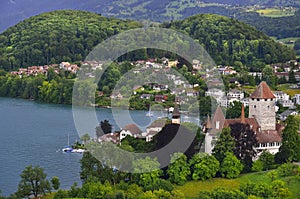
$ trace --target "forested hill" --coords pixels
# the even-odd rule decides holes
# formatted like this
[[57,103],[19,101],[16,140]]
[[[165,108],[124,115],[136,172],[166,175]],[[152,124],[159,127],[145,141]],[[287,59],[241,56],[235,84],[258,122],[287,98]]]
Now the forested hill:
[[293,50],[276,42],[261,32],[250,26],[231,18],[210,14],[200,14],[182,20],[169,22],[163,24],[163,27],[170,28],[186,32],[188,34],[193,38],[198,40],[206,49],[218,64],[239,65],[242,63],[248,66],[257,67],[262,67],[262,62],[267,63],[273,63],[285,61],[294,58],[294,54]]
[[[57,63],[64,61],[68,61],[73,62],[83,60],[93,47],[105,39],[122,31],[143,26],[139,22],[103,17],[99,15],[83,11],[53,11],[55,12],[46,13],[30,18],[9,29],[0,35],[0,67],[9,70],[20,67]],[[199,40],[205,47],[218,64],[233,64],[237,65],[242,63],[248,66],[254,66],[258,67],[264,63],[270,63],[289,60],[294,58],[294,52],[286,47],[275,42],[265,35],[251,27],[235,20],[215,15],[207,14],[209,15],[198,15],[182,20],[163,24],[162,27],[172,28],[178,30],[184,31],[194,38]]]
[[29,18],[8,29],[0,35],[0,67],[9,70],[19,67],[22,67],[34,65],[40,65],[50,63],[58,63],[62,61],[68,61],[72,62],[76,61],[83,60],[87,54],[91,51],[93,47],[105,39],[122,31],[143,26],[138,22],[104,17],[90,12],[65,10],[66,11],[57,11],[46,13]]

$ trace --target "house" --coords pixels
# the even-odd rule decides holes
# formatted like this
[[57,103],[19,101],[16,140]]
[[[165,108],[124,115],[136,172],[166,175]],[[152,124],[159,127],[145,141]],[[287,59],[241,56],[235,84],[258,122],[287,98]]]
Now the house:
[[215,88],[211,89],[209,89],[209,90],[205,92],[205,96],[209,96],[213,97],[217,99],[218,98],[223,98],[221,97],[225,96],[225,92],[223,90]]
[[152,141],[153,137],[162,130],[163,127],[165,126],[166,120],[160,119],[162,120],[157,120],[153,122],[150,126],[147,127],[145,135],[146,139],[146,142],[148,142]]
[[230,103],[227,97],[226,96],[222,96],[224,97],[218,98],[216,99],[217,103],[222,107],[226,107],[227,108],[228,107]]
[[292,115],[296,115],[299,113],[295,110],[286,110],[280,114],[279,115],[279,119],[283,121],[287,119],[288,116]]
[[230,90],[227,94],[227,97],[230,99],[237,99],[239,100],[244,98],[244,92],[236,89],[234,89]]
[[193,89],[188,89],[186,92],[186,96],[189,97],[197,97],[199,94],[199,92]]
[[165,102],[168,98],[168,96],[166,95],[155,95],[155,102]]
[[111,94],[110,98],[113,99],[119,99],[123,98],[123,96],[119,91],[115,91]]
[[283,129],[282,125],[276,123],[275,104],[275,96],[270,89],[267,84],[263,80],[258,86],[254,92],[250,95],[249,100],[249,118],[245,118],[244,107],[242,105],[242,113],[240,118],[232,119],[225,119],[222,109],[218,107],[213,116],[212,120],[208,117],[207,121],[205,122],[203,130],[205,134],[205,152],[211,154],[215,143],[218,138],[219,133],[221,133],[223,127],[228,127],[232,124],[239,123],[248,124],[255,134],[258,144],[257,146],[253,146],[258,153],[258,155],[264,150],[266,150],[273,154],[277,153],[281,145],[282,138],[281,133]]
[[276,72],[274,73],[279,79],[284,78],[285,78],[286,82],[287,81],[289,80],[289,73],[287,72]]
[[293,104],[292,100],[278,100],[278,101],[283,107],[292,108],[294,107],[294,102]]
[[295,94],[293,98],[294,102],[299,105],[300,105],[300,94]]
[[275,95],[276,99],[275,98],[276,101],[281,100],[289,100],[289,95],[286,93],[282,91],[274,91],[273,94]]
[[120,133],[107,133],[109,134],[105,134],[98,138],[98,142],[100,143],[105,142],[111,142],[115,144],[120,144]]
[[239,101],[244,104],[245,107],[249,106],[249,98],[244,98]]
[[143,94],[139,97],[142,99],[150,99],[152,96],[152,94]]
[[126,125],[120,132],[120,136],[119,134],[120,137],[119,140],[121,141],[123,139],[127,136],[131,136],[136,138],[141,136],[142,134],[142,132],[139,127],[138,127],[134,124],[130,124]]
[[140,91],[138,90],[143,91],[144,91],[144,87],[139,85],[135,86],[133,88],[133,94],[136,95],[137,93],[137,91]]
[[168,89],[168,85],[158,84],[154,84],[153,86],[153,90],[159,91],[163,91]]

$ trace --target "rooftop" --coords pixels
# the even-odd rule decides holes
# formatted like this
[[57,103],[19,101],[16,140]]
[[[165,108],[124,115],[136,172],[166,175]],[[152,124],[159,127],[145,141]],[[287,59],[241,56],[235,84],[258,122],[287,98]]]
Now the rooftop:
[[265,81],[262,81],[251,95],[250,98],[261,99],[274,99],[276,98],[269,87]]

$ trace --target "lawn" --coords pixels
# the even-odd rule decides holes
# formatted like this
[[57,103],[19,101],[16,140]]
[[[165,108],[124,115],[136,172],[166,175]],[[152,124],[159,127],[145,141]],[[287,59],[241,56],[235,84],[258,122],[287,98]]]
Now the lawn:
[[[217,188],[224,188],[229,190],[238,189],[241,184],[249,182],[258,183],[264,183],[269,184],[271,183],[271,179],[266,176],[267,172],[258,172],[256,173],[244,174],[239,177],[240,178],[234,179],[214,178],[214,179],[203,181],[192,181],[188,182],[182,186],[177,186],[176,189],[181,191],[187,198],[194,198],[202,191],[211,191]],[[280,178],[280,180],[283,180],[293,195],[292,198],[297,198],[295,197],[299,195],[300,189],[300,180],[296,180],[296,179],[292,177],[288,177],[286,178]]]

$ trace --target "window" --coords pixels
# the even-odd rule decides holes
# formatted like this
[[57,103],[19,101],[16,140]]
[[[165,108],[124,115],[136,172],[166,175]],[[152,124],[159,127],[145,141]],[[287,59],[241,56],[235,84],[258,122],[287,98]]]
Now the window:
[[267,144],[265,143],[261,143],[261,147],[267,147]]
[[220,121],[216,121],[216,129],[219,129],[220,127]]
[[256,108],[256,105],[252,106],[255,108]]
[[271,142],[273,143],[269,143],[269,147],[270,145],[271,147],[276,145],[274,144],[276,143]]

